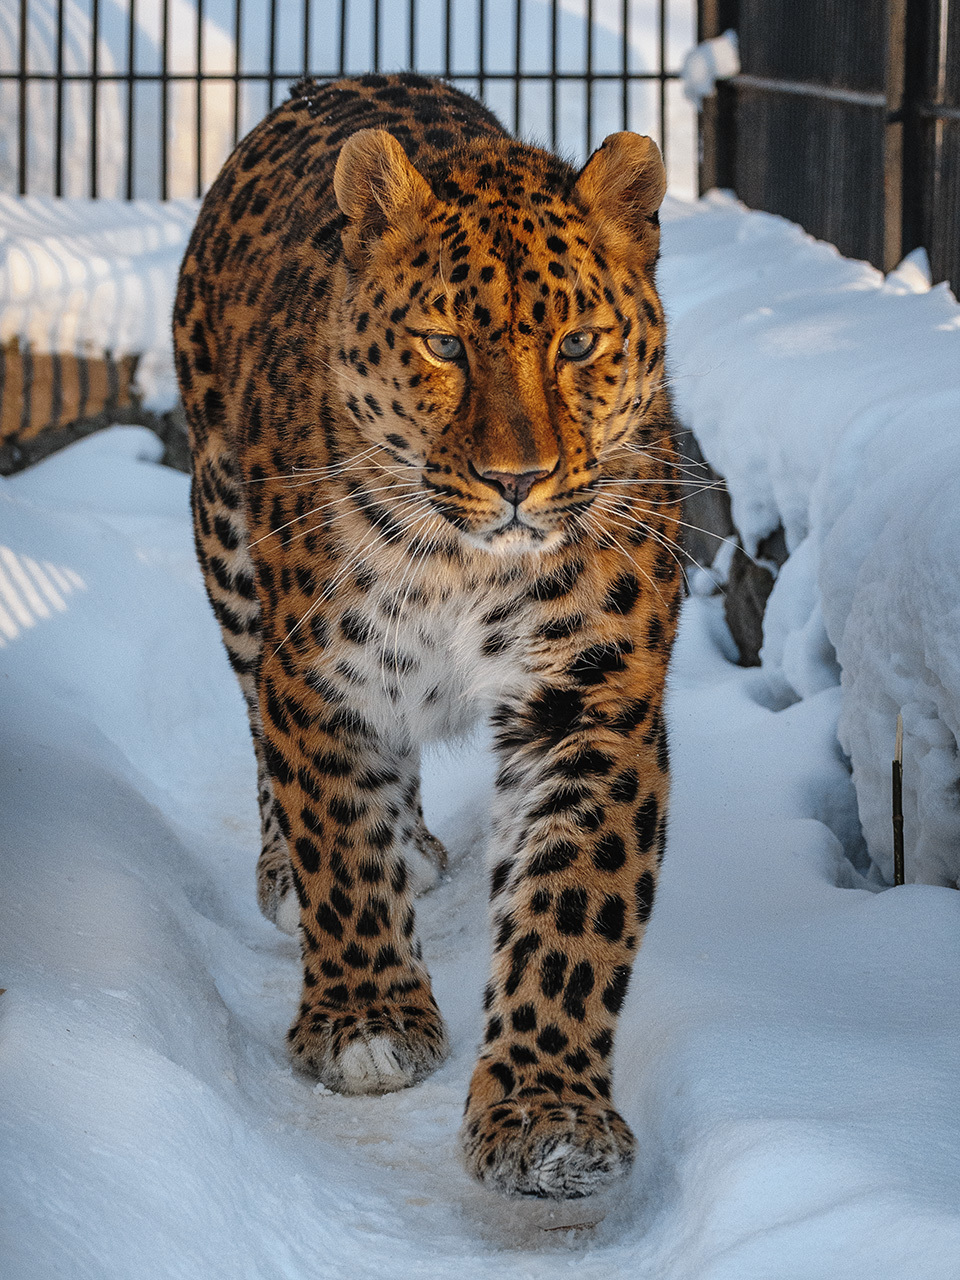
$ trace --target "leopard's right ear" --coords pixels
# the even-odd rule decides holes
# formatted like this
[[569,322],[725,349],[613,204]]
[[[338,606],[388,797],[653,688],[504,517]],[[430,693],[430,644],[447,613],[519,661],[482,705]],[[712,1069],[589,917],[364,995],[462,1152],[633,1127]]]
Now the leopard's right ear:
[[355,266],[361,266],[371,244],[387,229],[409,214],[422,215],[434,198],[429,185],[408,159],[401,145],[391,134],[379,129],[365,129],[354,134],[344,143],[335,167],[333,182],[336,199],[348,221],[343,234],[343,249],[348,261]]

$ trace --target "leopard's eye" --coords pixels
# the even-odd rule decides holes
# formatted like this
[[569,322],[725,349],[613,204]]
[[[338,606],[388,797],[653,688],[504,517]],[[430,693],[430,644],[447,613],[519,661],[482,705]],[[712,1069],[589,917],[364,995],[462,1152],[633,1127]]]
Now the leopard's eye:
[[562,357],[568,360],[582,360],[593,351],[596,345],[598,335],[593,332],[584,330],[570,333],[565,336],[559,346],[559,352]]
[[424,340],[429,351],[438,358],[445,361],[454,361],[462,359],[465,353],[464,343],[455,335],[438,333],[426,336]]

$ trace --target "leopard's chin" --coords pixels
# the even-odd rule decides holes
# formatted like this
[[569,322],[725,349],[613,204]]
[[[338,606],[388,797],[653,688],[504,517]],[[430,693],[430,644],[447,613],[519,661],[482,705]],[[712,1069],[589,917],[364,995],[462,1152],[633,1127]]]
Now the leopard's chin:
[[567,539],[562,529],[543,531],[513,519],[509,524],[494,530],[467,534],[467,540],[474,546],[494,554],[506,556],[525,555],[541,555],[558,549]]

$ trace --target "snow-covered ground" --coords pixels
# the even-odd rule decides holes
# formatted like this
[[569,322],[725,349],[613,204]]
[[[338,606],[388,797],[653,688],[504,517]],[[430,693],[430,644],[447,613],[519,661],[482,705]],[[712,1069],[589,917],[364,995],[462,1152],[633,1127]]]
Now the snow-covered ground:
[[[718,598],[692,597],[685,609],[669,695],[676,792],[662,890],[625,1009],[616,1062],[616,1101],[641,1140],[631,1180],[593,1205],[509,1205],[478,1189],[458,1167],[455,1136],[477,1037],[487,950],[482,849],[492,770],[482,739],[430,757],[424,783],[428,817],[453,854],[449,876],[419,904],[421,934],[454,1045],[450,1061],[418,1088],[382,1098],[349,1099],[318,1092],[288,1068],[282,1041],[300,989],[296,946],[258,916],[252,887],[257,841],[253,758],[239,696],[193,561],[185,477],[156,465],[157,441],[138,427],[96,435],[0,485],[0,844],[0,1275],[5,1280],[311,1280],[315,1277],[546,1278],[575,1269],[587,1280],[955,1280],[960,1273],[960,894],[928,883],[878,893],[858,838],[858,798],[876,864],[885,865],[884,823],[870,824],[870,768],[888,781],[892,737],[877,707],[902,705],[907,732],[908,878],[933,866],[931,850],[955,850],[956,637],[960,307],[911,265],[887,281],[782,222],[718,199],[666,209],[662,284],[672,319],[676,398],[714,465],[730,477],[736,517],[749,542],[783,522],[792,553],[772,596],[763,669],[734,667]],[[837,719],[855,755],[857,794],[837,744]]]
[[482,848],[492,769],[483,741],[433,756],[426,766],[427,815],[454,855],[449,877],[418,907],[425,948],[454,1044],[450,1061],[418,1088],[381,1098],[341,1098],[293,1075],[282,1046],[300,984],[296,944],[258,917],[252,888],[257,839],[253,761],[240,700],[193,562],[185,476],[156,466],[157,442],[142,428],[113,428],[1,484],[0,525],[3,871],[0,905],[0,1240],[0,1272],[6,1280],[142,1280],[310,1280],[314,1277],[553,1277],[571,1268],[590,1280],[619,1276],[679,1280],[954,1280],[960,1271],[960,1113],[955,1100],[960,1048],[960,894],[924,885],[879,893],[856,887],[836,834],[851,827],[853,794],[834,742],[840,690],[830,687],[778,713],[763,673],[733,666],[717,600],[690,599],[684,617],[669,701],[675,763],[675,805],[662,890],[626,1007],[616,1062],[616,1100],[640,1137],[640,1159],[632,1179],[595,1205],[504,1204],[474,1185],[458,1166],[455,1137],[476,1041],[487,952]]

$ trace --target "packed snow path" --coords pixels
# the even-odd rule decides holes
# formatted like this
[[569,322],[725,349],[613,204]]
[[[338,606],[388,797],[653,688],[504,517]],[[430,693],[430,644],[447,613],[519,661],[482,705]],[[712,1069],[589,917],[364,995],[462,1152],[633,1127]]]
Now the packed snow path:
[[427,818],[453,854],[449,876],[419,904],[419,926],[454,1048],[450,1060],[420,1087],[380,1098],[339,1098],[292,1073],[282,1046],[300,984],[296,945],[258,916],[252,887],[257,841],[253,758],[239,695],[193,560],[185,477],[156,465],[157,442],[144,430],[123,427],[89,439],[0,485],[0,694],[3,833],[0,950],[0,1272],[6,1280],[311,1280],[315,1277],[551,1278],[573,1269],[584,1280],[955,1280],[960,1271],[960,894],[922,885],[877,893],[858,886],[837,835],[854,831],[852,786],[836,745],[837,687],[784,708],[762,672],[735,668],[716,600],[687,602],[669,698],[676,790],[661,892],[626,1004],[615,1064],[615,1099],[641,1141],[634,1175],[604,1199],[567,1206],[502,1202],[474,1185],[458,1165],[455,1137],[479,1028],[487,953],[483,840],[493,768],[482,740],[432,755],[425,768]]

